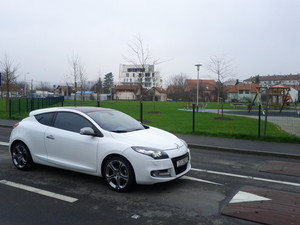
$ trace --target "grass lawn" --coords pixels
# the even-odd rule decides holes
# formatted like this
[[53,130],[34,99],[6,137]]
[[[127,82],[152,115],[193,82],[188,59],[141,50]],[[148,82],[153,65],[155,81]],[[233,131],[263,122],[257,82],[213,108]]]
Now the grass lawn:
[[[258,121],[259,120],[245,117],[224,115],[224,117],[214,113],[201,112],[195,113],[195,133],[192,132],[192,112],[180,110],[187,106],[187,102],[149,102],[143,101],[143,122],[148,125],[164,129],[173,133],[178,133],[221,137],[245,139],[295,143],[300,143],[300,138],[286,133],[278,129],[275,125],[268,123],[267,128],[267,136],[263,136],[263,130],[261,130],[261,137],[258,137]],[[116,109],[128,114],[138,120],[140,119],[140,102],[136,101],[103,101],[100,103],[101,107]],[[97,106],[97,101],[85,101],[83,105],[90,106]],[[71,106],[75,103],[70,100],[64,100],[64,106]],[[207,108],[217,108],[217,103],[208,104]],[[16,119],[21,119],[29,114],[27,113],[13,118]],[[233,109],[229,104],[224,104],[224,109]],[[0,118],[8,118],[4,116],[0,112]],[[79,100],[76,105],[81,105]],[[0,99],[0,105],[2,109],[2,104]]]

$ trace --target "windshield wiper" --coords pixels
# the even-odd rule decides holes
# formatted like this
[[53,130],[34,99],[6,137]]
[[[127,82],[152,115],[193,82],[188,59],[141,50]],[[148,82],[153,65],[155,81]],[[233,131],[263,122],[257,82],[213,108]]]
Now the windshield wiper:
[[125,130],[114,130],[110,132],[121,133],[127,133],[129,131]]
[[110,132],[120,133],[124,133],[136,131],[143,130],[142,128],[132,128],[134,129],[120,130],[114,130]]

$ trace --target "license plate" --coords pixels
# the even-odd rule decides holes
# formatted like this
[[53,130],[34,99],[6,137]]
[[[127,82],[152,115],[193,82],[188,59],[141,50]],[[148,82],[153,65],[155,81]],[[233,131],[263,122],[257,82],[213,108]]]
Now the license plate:
[[177,167],[180,167],[186,165],[188,163],[189,159],[190,158],[186,157],[182,159],[177,161],[176,163]]

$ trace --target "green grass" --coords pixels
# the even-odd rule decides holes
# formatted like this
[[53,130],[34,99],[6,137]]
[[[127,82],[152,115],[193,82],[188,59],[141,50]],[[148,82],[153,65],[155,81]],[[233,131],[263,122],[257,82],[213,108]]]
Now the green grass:
[[[268,123],[267,128],[267,136],[263,136],[263,130],[261,130],[261,137],[258,137],[258,121],[259,120],[245,117],[224,115],[224,118],[217,114],[201,112],[195,113],[195,133],[192,132],[192,111],[177,110],[182,109],[188,104],[185,102],[154,102],[143,102],[143,123],[166,130],[175,133],[199,135],[231,138],[255,140],[270,141],[292,143],[300,143],[300,138],[286,133],[278,129],[275,125]],[[130,115],[139,121],[140,117],[140,102],[136,101],[103,101],[100,103],[101,107],[116,109]],[[97,101],[85,101],[84,106],[97,106]],[[64,100],[64,106],[71,106],[75,103],[70,100]],[[207,108],[217,108],[217,103],[210,103]],[[28,112],[17,117],[13,119],[20,119],[28,115]],[[224,109],[233,109],[229,104],[224,104]],[[82,102],[78,101],[76,105],[80,106]],[[0,118],[5,118],[1,113]]]
[[[263,129],[261,129],[261,137],[258,137],[258,119],[255,119],[237,116],[231,116],[225,115],[222,118],[219,114],[200,112],[195,114],[195,133],[192,132],[192,112],[179,110],[177,109],[182,109],[188,104],[184,102],[155,102],[155,107],[153,102],[143,102],[143,122],[149,125],[163,129],[174,133],[178,133],[200,135],[222,137],[244,139],[282,142],[295,143],[300,143],[300,138],[286,133],[277,128],[273,123],[268,123],[267,128],[267,136],[263,136]],[[140,118],[140,103],[135,101],[101,101],[101,107],[116,109],[128,114],[139,120]],[[212,106],[208,105],[208,108],[217,108],[217,103],[213,103]],[[87,102],[87,105],[95,106],[95,102]],[[230,103],[223,106],[229,109],[231,109]],[[72,101],[70,102],[65,102],[65,105],[72,105]],[[264,127],[262,123],[260,127]]]

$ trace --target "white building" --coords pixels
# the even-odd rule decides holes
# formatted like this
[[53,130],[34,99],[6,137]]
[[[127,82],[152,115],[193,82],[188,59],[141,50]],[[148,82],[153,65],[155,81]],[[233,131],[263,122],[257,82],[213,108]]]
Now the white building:
[[294,74],[296,75],[289,74],[291,75],[277,75],[259,76],[253,76],[243,81],[247,84],[255,83],[256,79],[260,80],[259,81],[259,84],[263,86],[283,85],[294,86],[299,86],[300,84],[300,74]]
[[130,65],[120,64],[119,71],[119,79],[120,85],[139,85],[141,82],[141,78],[142,80],[142,86],[145,88],[149,89],[155,87],[162,87],[162,80],[160,76],[160,73],[154,69],[154,65],[145,65],[145,69],[141,66]]

